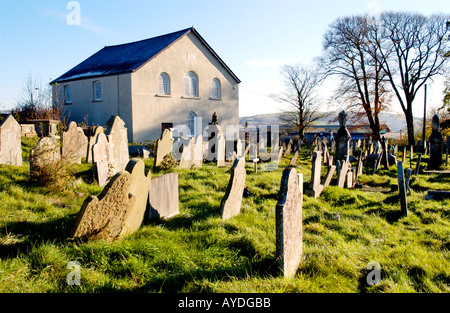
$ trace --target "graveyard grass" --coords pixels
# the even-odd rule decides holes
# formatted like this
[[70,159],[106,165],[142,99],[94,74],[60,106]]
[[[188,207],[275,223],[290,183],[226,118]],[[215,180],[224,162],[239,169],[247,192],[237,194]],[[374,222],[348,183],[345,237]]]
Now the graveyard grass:
[[[85,242],[66,239],[85,197],[99,194],[102,189],[92,179],[91,164],[74,165],[74,174],[67,188],[58,191],[29,182],[29,162],[20,167],[0,165],[0,292],[289,292],[323,292],[368,293],[372,292],[431,293],[450,292],[450,200],[424,200],[427,189],[450,190],[450,178],[448,174],[425,174],[421,171],[411,182],[412,195],[407,196],[409,215],[400,217],[400,202],[398,193],[366,192],[335,187],[336,177],[317,200],[303,195],[303,259],[294,279],[284,279],[280,273],[275,258],[275,211],[282,171],[288,165],[291,155],[283,159],[277,171],[253,173],[253,163],[247,162],[247,186],[252,196],[242,199],[241,214],[225,221],[220,218],[219,207],[228,183],[230,165],[220,168],[207,163],[200,169],[172,169],[179,173],[180,214],[168,220],[146,221],[137,232],[122,240],[111,243],[96,241]],[[382,169],[375,175],[369,175],[371,168],[366,168],[361,180],[365,185],[386,189],[397,182],[396,166],[392,165],[390,172]],[[309,184],[311,172],[310,150],[302,149],[297,164],[297,171],[304,173],[304,191]],[[78,261],[81,267],[81,285],[68,285],[66,278],[71,270],[66,268],[69,261]],[[366,266],[373,260],[381,265],[381,283],[370,286],[365,279],[372,269]],[[36,139],[22,138],[23,156],[26,160]],[[149,170],[153,165],[153,158],[144,161]],[[327,171],[323,165],[322,180]],[[153,176],[165,174],[157,171]]]

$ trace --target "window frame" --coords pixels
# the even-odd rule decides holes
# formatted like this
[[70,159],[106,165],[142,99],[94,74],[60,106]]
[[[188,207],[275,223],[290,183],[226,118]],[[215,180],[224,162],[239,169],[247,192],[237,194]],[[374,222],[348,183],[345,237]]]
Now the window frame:
[[[211,97],[210,99],[216,100],[220,100],[221,98],[221,83],[219,79],[217,78],[213,78],[211,82]],[[216,91],[216,93],[213,92]]]
[[163,72],[161,72],[158,76],[158,96],[170,96],[171,94],[171,84],[170,77],[167,73]]
[[199,98],[199,79],[197,75],[192,71],[190,71],[185,74],[184,79],[184,98]]
[[[64,85],[64,104],[68,105],[72,104],[72,94],[71,87],[68,83],[68,85]],[[67,96],[69,93],[69,97]],[[67,92],[68,91],[70,92]]]
[[[93,82],[93,102],[101,102],[102,100],[102,85],[100,80],[97,80]],[[97,98],[97,93],[96,86],[100,86],[100,91],[99,89],[100,96],[101,97]]]

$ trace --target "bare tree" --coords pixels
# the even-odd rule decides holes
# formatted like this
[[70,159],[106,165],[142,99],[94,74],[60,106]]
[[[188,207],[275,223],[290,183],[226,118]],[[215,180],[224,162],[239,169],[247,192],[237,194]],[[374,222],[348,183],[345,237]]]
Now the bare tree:
[[32,119],[37,117],[39,110],[48,109],[51,103],[51,92],[49,86],[42,84],[39,78],[29,74],[23,83],[16,101],[16,108],[21,114],[24,119]]
[[382,67],[385,73],[393,91],[397,98],[405,115],[407,125],[408,141],[410,145],[414,145],[413,103],[419,90],[436,75],[442,74],[446,62],[445,53],[448,49],[448,41],[446,35],[448,31],[447,21],[450,19],[449,15],[434,15],[427,17],[420,14],[401,12],[397,13],[390,12],[381,14],[381,26],[371,33],[371,42],[377,46],[378,54],[373,56]]
[[379,54],[378,47],[370,42],[369,38],[374,26],[367,21],[366,17],[360,16],[351,16],[353,17],[338,18],[329,26],[329,30],[324,34],[323,51],[323,55],[317,59],[322,66],[322,74],[326,77],[335,76],[339,77],[339,85],[335,92],[334,100],[344,105],[346,110],[352,111],[357,119],[361,119],[365,116],[375,138],[380,140],[380,127],[379,114],[387,105],[389,98],[389,92],[382,67],[378,59],[372,56]]
[[304,137],[305,128],[311,123],[319,118],[318,112],[319,106],[319,102],[317,98],[316,89],[321,81],[317,71],[313,67],[297,64],[295,65],[283,65],[280,72],[282,81],[286,88],[282,93],[271,96],[277,101],[287,105],[287,109],[280,114],[280,119],[284,125],[294,127],[302,140]]

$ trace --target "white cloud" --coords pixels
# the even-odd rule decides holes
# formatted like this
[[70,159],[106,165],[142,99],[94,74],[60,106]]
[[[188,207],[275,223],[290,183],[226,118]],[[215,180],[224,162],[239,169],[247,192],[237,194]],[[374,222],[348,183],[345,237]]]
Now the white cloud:
[[279,67],[283,65],[288,64],[296,63],[300,61],[300,59],[258,59],[254,60],[250,60],[245,63],[255,68],[272,67]]

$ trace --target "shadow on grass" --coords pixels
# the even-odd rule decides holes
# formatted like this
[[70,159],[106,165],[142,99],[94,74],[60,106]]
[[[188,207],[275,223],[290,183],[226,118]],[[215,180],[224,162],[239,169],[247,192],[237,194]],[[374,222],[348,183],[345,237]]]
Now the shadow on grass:
[[365,213],[370,214],[374,214],[380,216],[380,217],[385,219],[387,222],[391,224],[397,222],[400,218],[404,217],[403,213],[399,210],[384,209],[380,207],[381,208],[370,209],[366,211],[365,212]]
[[27,222],[29,221],[8,223],[7,226],[8,235],[18,237],[25,237],[26,239],[17,243],[7,244],[0,244],[0,258],[15,258],[20,253],[26,253],[31,248],[39,243],[51,241],[53,243],[64,242],[68,236],[71,228],[76,218],[77,214],[72,214],[61,218],[41,223]]

